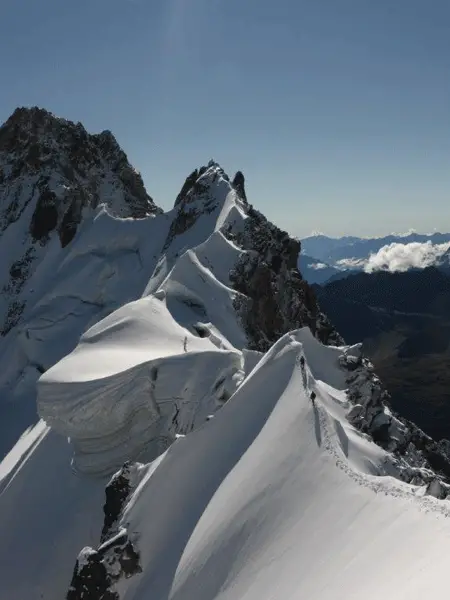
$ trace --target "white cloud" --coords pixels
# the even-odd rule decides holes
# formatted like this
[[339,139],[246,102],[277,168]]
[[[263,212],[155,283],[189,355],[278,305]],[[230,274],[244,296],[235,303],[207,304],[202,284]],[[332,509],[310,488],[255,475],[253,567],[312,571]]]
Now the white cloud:
[[341,259],[336,262],[336,267],[344,269],[360,269],[364,267],[367,261],[364,259],[351,257],[347,258]]
[[372,272],[377,270],[400,271],[406,271],[412,268],[423,268],[433,265],[450,247],[450,243],[438,244],[433,244],[429,241],[424,243],[414,242],[408,244],[394,243],[384,246],[376,254],[371,254],[365,266],[365,272]]

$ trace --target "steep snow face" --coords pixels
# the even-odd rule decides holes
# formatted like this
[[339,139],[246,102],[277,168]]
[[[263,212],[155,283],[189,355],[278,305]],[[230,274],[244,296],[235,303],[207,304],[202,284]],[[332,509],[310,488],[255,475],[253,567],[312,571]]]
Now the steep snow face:
[[[241,351],[248,346],[260,350],[293,326],[310,323],[316,335],[325,337],[325,326],[318,327],[320,313],[313,298],[304,296],[308,288],[295,269],[299,245],[247,206],[218,165],[212,162],[193,183],[188,177],[187,192],[178,198],[160,260],[140,301],[125,306],[89,331],[75,351],[46,373],[39,382],[38,412],[54,429],[71,438],[75,451],[74,465],[84,472],[110,472],[118,469],[124,461],[146,452],[147,459],[156,456],[175,439],[175,435],[189,431],[200,424],[230,396],[246,368]],[[262,274],[267,287],[258,288],[252,281],[260,281],[254,270]]]
[[220,230],[227,224],[241,223],[245,217],[245,204],[236,191],[221,167],[211,160],[207,166],[193,172],[187,179],[176,201],[174,208],[168,213],[171,223],[166,239],[163,246],[160,259],[146,290],[147,294],[153,293],[170,272],[176,261],[185,252],[196,247],[204,242],[215,232]]
[[110,132],[90,136],[82,126],[56,117],[44,110],[34,108],[17,110],[0,129],[0,357],[3,367],[0,376],[0,456],[4,455],[24,430],[36,420],[35,382],[42,373],[73,348],[86,328],[122,304],[140,296],[153,270],[170,223],[163,214],[155,228],[155,215],[161,212],[146,193],[140,176],[132,167]]
[[[389,454],[347,423],[346,375],[339,364],[343,349],[321,346],[306,329],[288,334],[271,348],[220,412],[204,426],[176,442],[154,464],[140,470],[140,482],[125,496],[121,518],[113,524],[99,551],[85,549],[76,567],[71,589],[74,593],[88,583],[94,565],[104,568],[101,584],[115,599],[144,600],[150,594],[156,600],[188,600],[286,598],[307,598],[322,600],[353,597],[411,599],[440,596],[447,585],[446,555],[450,548],[449,507],[426,494],[426,489],[397,481],[397,466]],[[126,579],[123,567],[132,555],[137,562]],[[347,355],[357,357],[357,349],[348,348]]]
[[[0,442],[10,449],[9,430],[22,435],[0,466],[0,532],[3,540],[0,563],[7,565],[1,588],[8,598],[60,599],[68,589],[75,556],[84,545],[67,598],[85,599],[100,590],[111,599],[188,599],[286,597],[336,598],[334,583],[341,584],[346,596],[380,589],[377,577],[384,577],[401,598],[400,581],[408,579],[408,598],[417,597],[409,580],[429,559],[421,550],[432,536],[441,552],[445,551],[450,531],[439,515],[447,504],[422,495],[447,496],[447,487],[422,454],[423,438],[389,412],[384,394],[356,346],[347,348],[320,310],[314,296],[296,268],[299,243],[270,223],[247,202],[242,172],[231,181],[214,161],[189,176],[171,212],[125,219],[112,200],[109,207],[87,204],[73,238],[63,249],[56,226],[40,242],[29,242],[43,251],[45,259],[35,260],[17,296],[24,305],[16,325],[4,336],[0,351],[5,368],[0,376],[4,398],[34,400],[34,381],[43,373],[38,385],[39,412],[53,429],[18,418],[18,411],[4,410]],[[417,583],[417,587],[442,583],[443,564],[439,559]],[[386,546],[406,555],[397,573],[386,559]],[[104,522],[100,514],[106,477],[131,459],[108,484]],[[32,545],[29,532],[37,522],[40,528]],[[433,518],[420,513],[421,508],[437,512]],[[368,537],[379,541],[361,551]],[[421,548],[416,563],[410,548]]]
[[174,441],[177,434],[185,434],[202,423],[230,397],[243,377],[241,353],[235,351],[219,350],[210,340],[193,336],[173,320],[164,303],[151,296],[127,305],[102,321],[83,335],[76,349],[42,376],[38,388],[38,408],[41,415],[52,428],[70,438],[75,450],[74,465],[79,471],[97,473],[116,471],[127,459],[139,457],[150,461],[160,454]]
[[35,384],[39,376],[75,347],[81,334],[90,326],[120,306],[140,296],[155,266],[169,223],[162,217],[156,222],[155,216],[137,220],[113,218],[104,208],[99,207],[92,215],[86,215],[75,239],[62,251],[56,239],[48,245],[45,257],[35,269],[29,280],[24,284],[21,294],[26,306],[20,322],[0,340],[0,357],[3,367],[0,377],[0,418],[2,425],[0,444],[0,454],[10,449],[12,442],[36,419]]
[[[311,289],[298,272],[296,264],[301,245],[271,223],[247,202],[242,173],[238,172],[232,183],[219,165],[211,161],[208,166],[193,172],[187,179],[173,209],[171,226],[158,264],[146,290],[147,294],[167,295],[178,316],[175,304],[192,304],[193,309],[203,314],[203,321],[208,320],[233,345],[240,348],[247,346],[258,351],[266,351],[278,338],[289,330],[308,325],[316,336],[326,343],[339,344],[344,342],[321,311]],[[186,316],[193,325],[196,319]],[[209,302],[208,311],[204,305]]]

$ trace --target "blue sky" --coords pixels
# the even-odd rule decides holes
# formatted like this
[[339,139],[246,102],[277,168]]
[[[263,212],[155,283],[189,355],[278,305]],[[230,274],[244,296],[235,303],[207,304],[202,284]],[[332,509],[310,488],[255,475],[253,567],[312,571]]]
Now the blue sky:
[[231,175],[240,168],[246,176],[248,199],[276,223],[301,237],[316,229],[332,235],[352,234],[374,235],[414,228],[421,231],[450,230],[450,2],[441,0],[219,0],[2,0],[0,26],[1,122],[19,105],[39,105],[67,118],[82,121],[89,131],[112,130],[133,164],[141,171],[149,193],[165,208],[171,207],[187,173],[214,157]]

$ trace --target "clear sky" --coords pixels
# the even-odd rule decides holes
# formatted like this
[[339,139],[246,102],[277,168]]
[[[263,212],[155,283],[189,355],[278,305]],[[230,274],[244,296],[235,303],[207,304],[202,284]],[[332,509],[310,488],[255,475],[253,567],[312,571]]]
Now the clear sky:
[[92,132],[111,128],[134,166],[141,171],[149,193],[164,208],[171,207],[187,173],[213,157],[232,175],[237,168],[245,171],[249,200],[277,224],[302,237],[317,229],[331,235],[372,235],[414,228],[421,231],[450,229],[450,1],[444,0],[2,0],[0,15],[0,121],[4,121],[17,105],[39,105],[69,119],[80,121]]

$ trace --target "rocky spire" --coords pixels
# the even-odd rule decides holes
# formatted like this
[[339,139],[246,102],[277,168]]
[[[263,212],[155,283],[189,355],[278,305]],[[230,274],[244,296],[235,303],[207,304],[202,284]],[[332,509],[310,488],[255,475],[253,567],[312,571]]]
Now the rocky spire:
[[245,179],[244,175],[241,171],[237,171],[234,178],[232,183],[237,192],[243,201],[247,203],[247,199],[245,189]]
[[[246,215],[242,227],[222,217],[221,232],[243,251],[230,274],[231,285],[238,293],[235,302],[235,308],[239,315],[248,338],[249,347],[254,350],[265,351],[286,332],[307,325],[318,339],[327,344],[342,344],[343,340],[320,309],[313,290],[298,272],[298,258],[300,251],[300,242],[275,226],[247,202],[244,175],[239,170],[232,181],[215,161],[211,160],[207,165],[193,171],[186,179],[175,203],[176,211],[162,252],[168,251],[177,236],[181,236],[207,214],[216,215],[211,221],[208,235],[213,233],[219,213],[225,205],[225,197],[235,190],[240,211]],[[180,247],[184,249],[184,244],[180,242]]]

